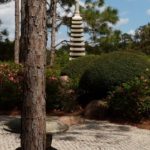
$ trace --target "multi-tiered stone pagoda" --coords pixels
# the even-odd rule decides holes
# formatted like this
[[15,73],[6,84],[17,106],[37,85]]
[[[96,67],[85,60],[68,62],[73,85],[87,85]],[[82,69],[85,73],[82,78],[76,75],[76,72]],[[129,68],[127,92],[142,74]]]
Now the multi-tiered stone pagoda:
[[79,7],[79,0],[76,0],[75,13],[72,19],[71,32],[70,47],[70,57],[69,59],[71,60],[81,56],[85,56],[85,45],[83,31],[83,26],[82,17],[80,16]]

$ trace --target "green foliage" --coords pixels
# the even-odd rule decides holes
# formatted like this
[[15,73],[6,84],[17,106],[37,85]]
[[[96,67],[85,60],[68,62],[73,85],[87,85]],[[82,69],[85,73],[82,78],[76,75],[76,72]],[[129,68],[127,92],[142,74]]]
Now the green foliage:
[[101,37],[99,40],[98,40],[100,44],[100,46],[99,46],[102,52],[107,52],[105,53],[110,52],[120,50],[121,44],[120,45],[121,37],[121,31],[117,30],[111,32],[106,36]]
[[[69,61],[69,47],[67,46],[62,46],[60,49],[56,50],[55,56],[55,60],[54,65],[52,68],[53,69],[60,69],[66,65]],[[47,50],[47,65],[49,65],[50,61],[50,52],[51,51]]]
[[128,119],[129,119],[133,121],[138,121],[143,117],[150,117],[150,73],[147,68],[147,74],[140,77],[137,77],[132,80],[122,84],[121,86],[116,87],[114,91],[112,92],[111,93],[109,97],[108,95],[109,101],[110,112],[113,117]]
[[63,47],[60,49],[56,51],[56,59],[55,64],[61,68],[62,68],[67,65],[67,64],[69,61],[69,47],[64,47],[66,46]]
[[53,77],[49,77],[51,78],[47,78],[46,95],[46,100],[47,106],[47,110],[52,110],[54,109],[68,112],[72,112],[76,109],[77,105],[77,102],[75,98],[75,93],[72,89],[71,91],[70,84],[71,86],[70,80],[68,83],[62,84],[62,82],[59,78]]
[[98,60],[96,59],[100,57],[96,55],[89,55],[87,56],[78,58],[69,62],[62,70],[61,73],[63,75],[68,75],[71,79],[76,80],[78,81],[87,68],[88,68],[93,64],[95,60]]
[[58,109],[60,109],[60,103],[58,99],[59,99],[59,92],[58,94],[59,88],[60,83],[58,79],[59,78],[57,78],[53,76],[46,79],[47,82],[46,83],[46,103],[47,109],[51,109],[52,110],[53,108]]
[[10,0],[0,0],[0,4],[6,3],[12,1]]
[[[3,110],[11,110],[15,108],[21,109],[21,105],[22,91],[22,67],[21,65],[17,65],[13,63],[0,62],[0,109]],[[70,112],[75,110],[77,106],[77,102],[75,98],[75,94],[73,90],[71,90],[72,84],[72,82],[70,81],[64,85],[60,79],[60,70],[48,68],[46,70],[46,98],[47,110],[52,110],[56,109],[65,111]]]
[[135,45],[137,49],[149,55],[150,55],[150,43],[149,45],[150,41],[150,23],[147,23],[149,24],[140,27],[136,30],[135,35]]
[[58,66],[57,68],[53,68],[47,67],[46,70],[46,75],[47,79],[49,77],[59,77],[60,75],[60,68]]
[[146,68],[150,68],[150,63],[148,59],[145,55],[140,55],[135,53],[127,52],[113,52],[106,54],[102,54],[91,66],[85,71],[81,78],[80,83],[80,88],[84,93],[92,95],[94,98],[98,98],[106,96],[108,92],[109,91],[115,86],[120,85],[120,84],[128,81],[141,74]]
[[14,56],[14,43],[9,41],[4,41],[6,42],[0,42],[0,61],[8,61],[13,60]]
[[13,64],[14,63],[0,63],[0,109],[4,109],[7,110],[14,108],[19,107],[21,103],[20,101],[21,93],[21,77],[21,66]]
[[88,0],[86,1],[85,2],[85,7],[83,8],[81,8],[81,13],[83,16],[84,21],[88,24],[87,25],[85,29],[86,32],[90,33],[91,39],[92,41],[96,41],[100,36],[101,35],[107,35],[110,31],[111,33],[111,29],[108,25],[108,22],[112,24],[115,24],[118,20],[117,10],[110,7],[107,7],[103,10],[105,11],[100,11],[100,8],[105,5],[103,0],[99,0],[91,1],[93,0]]
[[[8,31],[6,29],[2,29],[2,31],[0,28],[0,42],[6,40],[7,42],[8,38]],[[2,22],[0,19],[0,27],[2,23]],[[0,4],[5,2],[3,1],[4,2],[0,2]]]

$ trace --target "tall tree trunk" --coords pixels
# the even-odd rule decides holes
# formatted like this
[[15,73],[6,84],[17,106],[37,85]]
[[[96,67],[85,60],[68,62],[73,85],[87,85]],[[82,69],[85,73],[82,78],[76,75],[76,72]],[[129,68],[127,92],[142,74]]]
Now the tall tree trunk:
[[46,1],[44,0],[26,0],[24,4],[25,4],[25,13],[24,28],[22,28],[22,33],[24,57],[24,84],[23,91],[24,95],[23,99],[22,118],[22,124],[21,145],[21,149],[24,150],[45,150],[46,148],[46,126],[45,99],[45,73],[46,45]]
[[19,32],[20,28],[19,27],[19,15],[20,17],[19,13],[20,15],[19,8],[19,1],[21,0],[15,0],[15,40],[14,55],[14,59],[15,63],[19,64],[19,48],[20,50],[19,41]]
[[51,40],[51,46],[50,51],[51,49],[50,58],[50,66],[53,67],[55,59],[55,48],[56,42],[55,44],[56,40],[56,14],[57,4],[57,0],[53,0],[51,1],[52,9],[52,25]]
[[21,0],[21,30],[20,45],[20,49],[19,58],[19,62],[24,63],[25,59],[25,52],[27,51],[24,51],[24,45],[25,47],[24,41],[24,37],[23,37],[25,34],[25,28],[24,27],[26,22],[25,21],[25,12],[26,0]]

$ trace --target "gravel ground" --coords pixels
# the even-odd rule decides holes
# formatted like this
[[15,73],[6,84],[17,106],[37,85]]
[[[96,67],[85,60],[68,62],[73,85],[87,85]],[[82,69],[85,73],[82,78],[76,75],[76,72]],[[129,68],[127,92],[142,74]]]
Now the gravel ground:
[[[138,129],[138,128],[126,125],[119,125],[110,123],[106,121],[96,121],[86,120],[85,123],[79,125],[75,125],[71,126],[67,132],[62,134],[57,134],[53,136],[52,146],[59,150],[150,150],[150,130]],[[15,150],[16,148],[20,146],[20,142],[19,135],[12,133],[9,132],[4,130],[5,126],[4,123],[14,118],[6,116],[0,116],[0,150]]]

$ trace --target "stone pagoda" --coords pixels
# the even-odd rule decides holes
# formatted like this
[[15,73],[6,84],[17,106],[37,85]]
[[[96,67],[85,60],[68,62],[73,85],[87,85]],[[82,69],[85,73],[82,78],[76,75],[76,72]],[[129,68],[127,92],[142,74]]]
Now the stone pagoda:
[[80,16],[79,7],[79,0],[76,0],[75,11],[75,13],[73,17],[72,18],[71,32],[70,47],[70,52],[69,56],[70,55],[69,59],[72,60],[76,58],[81,56],[85,56],[85,46],[84,39],[83,30],[83,26],[82,17]]

